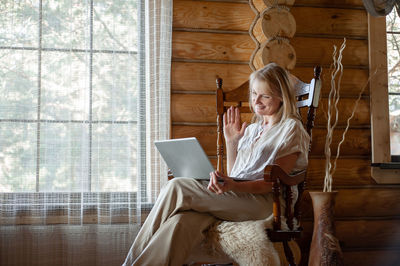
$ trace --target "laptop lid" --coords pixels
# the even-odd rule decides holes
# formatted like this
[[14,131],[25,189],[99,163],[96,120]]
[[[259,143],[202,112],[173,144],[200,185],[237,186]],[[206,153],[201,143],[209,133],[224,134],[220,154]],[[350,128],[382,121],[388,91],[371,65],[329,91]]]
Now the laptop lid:
[[168,167],[169,167],[175,177],[188,177],[198,179],[204,179],[209,180],[209,173],[215,170],[197,139],[193,137],[191,138],[172,139],[168,140],[156,141],[154,143]]

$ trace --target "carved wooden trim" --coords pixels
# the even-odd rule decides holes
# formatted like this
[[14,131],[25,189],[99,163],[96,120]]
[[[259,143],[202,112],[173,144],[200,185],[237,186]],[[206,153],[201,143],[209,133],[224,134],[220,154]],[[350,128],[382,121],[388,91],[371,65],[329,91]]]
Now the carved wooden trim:
[[276,179],[273,184],[272,190],[273,196],[273,229],[276,230],[280,230],[281,228],[281,217],[280,198],[280,184],[279,179]]
[[294,216],[293,215],[293,211],[291,207],[293,202],[293,194],[292,187],[290,186],[285,186],[286,194],[286,211],[285,209],[286,217],[286,221],[287,225],[290,230],[293,230],[293,225],[294,227],[293,220]]
[[223,141],[223,119],[224,107],[223,103],[224,101],[224,97],[222,87],[222,83],[223,83],[222,79],[218,77],[216,80],[217,88],[216,94],[217,120],[217,170],[222,173],[224,172],[223,165],[224,150]]

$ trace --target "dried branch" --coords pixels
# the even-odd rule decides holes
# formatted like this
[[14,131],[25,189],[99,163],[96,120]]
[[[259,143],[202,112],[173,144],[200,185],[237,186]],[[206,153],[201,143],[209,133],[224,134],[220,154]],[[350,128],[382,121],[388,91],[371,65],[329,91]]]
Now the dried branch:
[[[326,159],[325,166],[324,191],[332,191],[332,165],[330,161],[331,155],[331,151],[330,146],[332,142],[333,136],[333,132],[338,122],[339,114],[338,108],[338,104],[340,97],[340,85],[343,73],[342,56],[343,51],[346,46],[346,39],[344,39],[340,49],[337,58],[336,56],[338,47],[334,46],[333,59],[333,65],[331,77],[331,89],[328,98],[328,105],[327,112],[328,116],[327,125],[327,133],[325,141],[325,148],[324,150]],[[336,88],[336,77],[339,72],[338,86]],[[335,114],[334,118],[333,125],[331,121],[333,112]]]
[[[338,110],[337,106],[339,101],[340,95],[340,89],[341,81],[343,73],[342,56],[343,51],[346,46],[346,39],[344,39],[337,58],[336,57],[337,49],[334,45],[333,60],[333,66],[331,69],[331,89],[329,95],[327,113],[328,117],[327,126],[327,134],[325,142],[325,154],[326,160],[325,165],[324,192],[332,192],[332,186],[333,176],[336,170],[337,160],[340,155],[340,146],[344,143],[345,137],[350,125],[350,121],[354,116],[360,100],[366,88],[372,77],[376,75],[378,67],[374,72],[368,79],[364,86],[363,86],[353,107],[351,114],[348,118],[346,122],[346,127],[342,135],[342,138],[338,145],[335,158],[334,157],[333,166],[331,163],[331,151],[330,146],[332,142],[333,132],[338,122]],[[333,114],[335,115],[333,125],[331,120]],[[336,84],[336,77],[339,72],[338,80]]]
[[342,135],[342,138],[338,145],[336,156],[333,164],[333,168],[331,172],[331,175],[332,177],[336,170],[337,160],[340,154],[340,148],[345,139],[345,136],[349,128],[351,119],[354,117],[356,109],[357,109],[359,101],[360,101],[363,94],[368,84],[372,78],[372,77],[376,75],[378,69],[376,69],[372,75],[370,75],[367,81],[362,88],[359,94],[354,106],[353,107],[351,115],[348,117],[346,127]]

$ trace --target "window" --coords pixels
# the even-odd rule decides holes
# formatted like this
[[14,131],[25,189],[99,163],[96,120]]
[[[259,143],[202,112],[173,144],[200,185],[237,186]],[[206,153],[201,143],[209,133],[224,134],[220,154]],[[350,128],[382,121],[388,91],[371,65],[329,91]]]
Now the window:
[[0,192],[100,192],[137,191],[137,162],[139,150],[137,149],[138,97],[137,81],[138,73],[137,0],[61,0],[57,1],[25,0],[18,1],[2,0],[0,6]]
[[390,14],[386,16],[387,45],[388,61],[388,85],[389,107],[390,138],[390,145],[392,161],[400,162],[400,18],[396,11],[395,7]]

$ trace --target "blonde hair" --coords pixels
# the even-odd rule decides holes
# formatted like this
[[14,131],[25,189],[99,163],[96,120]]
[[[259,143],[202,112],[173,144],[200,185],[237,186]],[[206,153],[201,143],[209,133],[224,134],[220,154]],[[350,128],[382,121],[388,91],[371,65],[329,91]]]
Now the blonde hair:
[[262,68],[254,72],[250,75],[249,90],[249,103],[251,110],[254,114],[253,118],[253,122],[258,122],[263,120],[263,118],[255,113],[253,109],[252,102],[252,93],[251,93],[255,80],[267,82],[272,91],[273,95],[278,97],[282,100],[282,104],[278,112],[278,121],[281,122],[288,118],[301,119],[296,106],[296,102],[295,95],[290,83],[287,71],[275,63],[270,63]]

